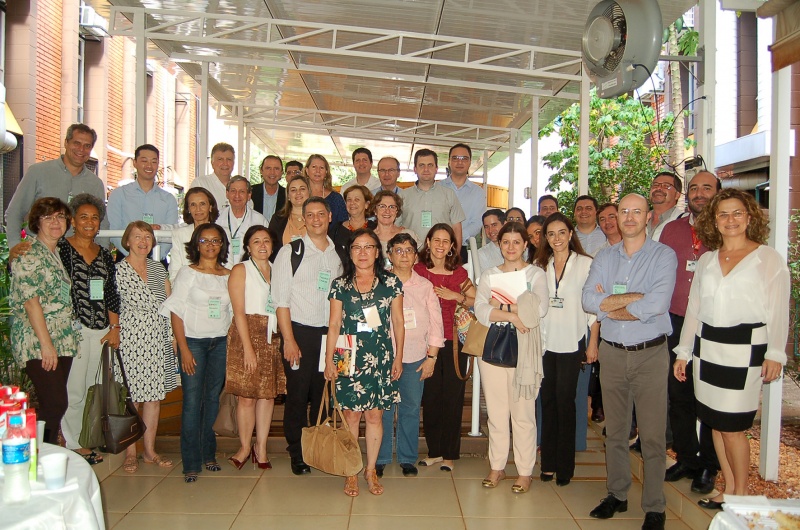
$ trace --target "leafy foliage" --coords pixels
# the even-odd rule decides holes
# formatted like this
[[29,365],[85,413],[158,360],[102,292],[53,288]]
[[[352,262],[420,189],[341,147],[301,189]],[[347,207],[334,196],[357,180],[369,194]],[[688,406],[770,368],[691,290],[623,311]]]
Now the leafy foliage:
[[[657,136],[657,130],[666,131],[672,119],[672,114],[665,116],[657,127],[654,109],[626,95],[613,99],[600,99],[592,88],[590,115],[589,166],[589,193],[601,203],[613,201],[629,193],[639,193],[647,197],[653,176],[663,164],[662,159],[669,149],[661,142],[654,146],[649,139]],[[573,104],[548,125],[540,131],[540,139],[558,133],[561,138],[561,149],[543,157],[544,165],[555,171],[549,179],[547,190],[558,193],[559,204],[571,206],[563,209],[568,213],[577,195],[580,125],[580,105]],[[565,183],[570,189],[560,191]]]
[[[789,243],[788,254],[788,265],[790,273],[791,285],[790,319],[791,329],[791,339],[794,344],[794,357],[795,362],[800,361],[800,319],[800,244],[796,238],[791,238]],[[789,219],[790,228],[800,227],[800,210],[794,209]]]
[[6,234],[2,233],[0,237],[0,383],[17,385],[25,391],[29,391],[32,386],[27,376],[13,358],[10,340],[10,323],[11,313],[8,301],[8,297],[10,285],[10,276],[8,270],[8,258],[9,252]]

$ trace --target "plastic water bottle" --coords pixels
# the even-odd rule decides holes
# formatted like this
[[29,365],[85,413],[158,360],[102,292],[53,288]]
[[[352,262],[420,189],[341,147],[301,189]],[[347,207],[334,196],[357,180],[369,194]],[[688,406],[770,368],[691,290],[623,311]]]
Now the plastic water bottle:
[[4,466],[4,476],[3,501],[8,504],[25,502],[29,500],[30,496],[29,470],[30,466],[30,441],[23,428],[21,414],[9,415],[8,426],[2,447],[2,458]]

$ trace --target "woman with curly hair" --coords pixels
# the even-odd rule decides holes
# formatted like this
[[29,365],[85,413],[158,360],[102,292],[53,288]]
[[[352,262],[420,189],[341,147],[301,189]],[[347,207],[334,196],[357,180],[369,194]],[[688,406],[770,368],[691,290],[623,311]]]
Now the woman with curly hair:
[[767,221],[752,196],[740,190],[726,189],[717,194],[698,216],[694,228],[699,238],[710,251],[701,256],[697,263],[679,346],[675,350],[674,376],[680,381],[686,380],[686,365],[690,360],[696,364],[693,370],[698,418],[712,428],[713,441],[725,481],[725,493],[697,502],[703,508],[720,509],[726,495],[746,495],[750,458],[748,441],[744,431],[752,427],[758,405],[761,386],[778,378],[787,359],[785,349],[788,334],[790,278],[786,261],[773,249],[765,245],[768,233]]

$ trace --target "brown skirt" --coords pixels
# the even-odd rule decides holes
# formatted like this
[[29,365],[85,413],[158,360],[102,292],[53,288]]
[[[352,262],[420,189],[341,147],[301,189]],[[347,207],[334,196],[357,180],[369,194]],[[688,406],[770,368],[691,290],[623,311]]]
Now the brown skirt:
[[286,393],[286,378],[283,368],[280,350],[280,334],[274,334],[270,345],[266,339],[268,317],[263,315],[253,315],[247,314],[247,319],[251,341],[256,354],[257,362],[256,370],[251,373],[244,372],[244,354],[242,342],[234,319],[229,330],[227,341],[226,386],[227,392],[234,395],[254,399],[274,399],[277,395]]

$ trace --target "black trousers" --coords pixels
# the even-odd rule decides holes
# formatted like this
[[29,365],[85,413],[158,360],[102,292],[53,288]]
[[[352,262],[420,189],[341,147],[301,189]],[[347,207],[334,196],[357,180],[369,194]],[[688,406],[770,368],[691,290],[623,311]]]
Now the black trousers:
[[61,421],[68,407],[68,401],[67,382],[73,359],[72,357],[58,357],[57,368],[52,371],[44,371],[41,359],[27,361],[25,368],[26,373],[33,383],[39,402],[37,413],[38,419],[45,422],[44,442],[56,445],[58,444],[58,435]]
[[546,351],[542,360],[544,378],[540,391],[542,411],[541,468],[543,472],[556,473],[559,479],[572,479],[575,467],[576,389],[585,348],[571,353],[557,353]]
[[[283,365],[286,376],[286,383],[287,391],[284,410],[284,430],[290,456],[294,460],[302,460],[302,451],[301,442],[302,428],[310,425],[309,417],[315,424],[320,407],[325,382],[323,373],[319,371],[318,367],[322,335],[327,333],[327,327],[312,327],[292,322],[293,333],[302,355],[298,370],[292,370],[291,365],[283,358]],[[283,354],[283,344],[280,348]]]
[[711,429],[703,422],[700,426],[700,435],[698,439],[696,425],[697,419],[693,380],[693,363],[689,363],[686,368],[686,382],[680,382],[675,377],[672,367],[676,359],[676,355],[672,350],[678,345],[685,317],[670,313],[673,332],[668,338],[668,343],[670,359],[670,368],[668,376],[669,418],[672,430],[673,448],[677,455],[677,461],[693,469],[708,469],[719,470],[719,462],[713,444]]
[[[462,381],[456,376],[452,340],[446,340],[444,347],[440,349],[432,376],[425,380],[422,401],[422,412],[423,426],[428,449],[428,457],[434,458],[441,457],[446,460],[459,460],[460,452],[462,415],[465,391],[465,381]],[[467,355],[459,351],[459,359],[461,375],[465,373],[468,361]]]

